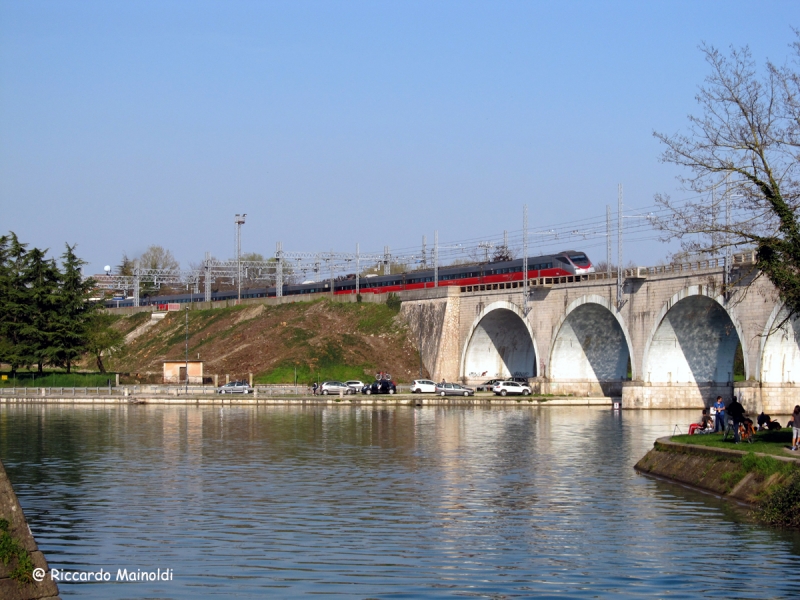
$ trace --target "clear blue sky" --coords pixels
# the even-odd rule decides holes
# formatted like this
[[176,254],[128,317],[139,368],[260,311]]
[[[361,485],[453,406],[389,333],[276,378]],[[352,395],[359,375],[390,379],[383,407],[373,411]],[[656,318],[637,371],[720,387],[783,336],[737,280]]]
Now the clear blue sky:
[[[783,62],[800,21],[800,3],[795,1],[531,2],[144,1],[0,1],[0,234],[13,230],[25,241],[59,255],[65,242],[76,244],[91,274],[158,243],[170,249],[184,266],[202,259],[205,250],[222,259],[234,255],[234,213],[247,212],[242,249],[272,255],[279,239],[287,251],[353,250],[359,241],[363,252],[413,247],[437,229],[443,242],[502,235],[503,230],[521,229],[522,205],[529,204],[531,229],[604,214],[606,204],[616,205],[617,183],[624,183],[626,206],[650,206],[657,191],[680,197],[673,167],[658,163],[660,149],[651,131],[678,132],[695,109],[694,94],[708,71],[697,46],[704,41],[721,47],[749,45],[760,64],[767,58]],[[669,250],[655,242],[636,242],[625,251],[640,264],[652,264]],[[605,258],[604,241],[591,245],[596,261]]]

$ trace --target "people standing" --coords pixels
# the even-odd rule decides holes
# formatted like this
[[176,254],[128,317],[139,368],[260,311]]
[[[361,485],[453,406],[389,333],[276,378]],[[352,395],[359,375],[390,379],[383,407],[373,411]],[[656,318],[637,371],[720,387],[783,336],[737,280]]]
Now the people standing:
[[715,410],[715,426],[714,433],[718,432],[723,433],[725,430],[725,405],[722,400],[722,396],[718,396],[713,406]]
[[792,426],[793,430],[793,439],[792,450],[796,451],[800,450],[800,405],[796,405],[793,412],[792,419],[793,417],[793,422]]
[[730,404],[727,406],[726,411],[727,415],[733,420],[734,438],[735,443],[740,443],[740,435],[739,426],[744,420],[745,411],[744,408],[734,395],[734,397]]
[[318,385],[315,381],[312,386],[312,391],[313,395],[317,396]]

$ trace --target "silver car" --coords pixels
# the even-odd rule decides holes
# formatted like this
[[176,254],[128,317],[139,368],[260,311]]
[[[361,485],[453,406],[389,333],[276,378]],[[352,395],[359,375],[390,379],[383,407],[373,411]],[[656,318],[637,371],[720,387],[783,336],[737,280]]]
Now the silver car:
[[252,392],[252,389],[247,381],[232,381],[221,386],[217,389],[217,393],[222,394],[227,394],[238,393],[247,394]]
[[436,384],[435,393],[441,396],[451,395],[464,396],[470,396],[474,395],[474,389],[454,383],[440,383]]
[[319,392],[323,395],[336,394],[337,396],[340,392],[343,394],[354,394],[355,390],[351,388],[343,382],[335,381],[325,381],[320,385]]

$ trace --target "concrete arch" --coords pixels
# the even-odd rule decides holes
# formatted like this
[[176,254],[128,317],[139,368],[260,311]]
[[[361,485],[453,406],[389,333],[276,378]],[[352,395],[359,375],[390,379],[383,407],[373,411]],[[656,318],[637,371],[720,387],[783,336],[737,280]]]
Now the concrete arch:
[[[587,295],[572,301],[556,325],[550,351],[548,372],[551,380],[555,381],[576,380],[594,383],[609,381],[621,381],[627,377],[627,367],[631,354],[632,345],[627,328],[620,314],[615,310],[607,299],[597,295]],[[637,375],[636,368],[631,360],[632,374],[635,379]]]
[[538,351],[531,327],[521,310],[511,302],[499,301],[490,304],[481,310],[471,326],[462,352],[460,373],[462,377],[470,377],[469,373],[479,373],[478,377],[492,378],[497,377],[504,378],[517,375],[532,377],[537,375],[537,363]]
[[768,319],[761,338],[759,368],[759,378],[762,383],[800,383],[800,320],[796,317],[784,323],[774,332],[773,328],[788,316],[788,309],[781,303],[775,307]]
[[[709,294],[706,286],[697,285],[686,288],[677,293],[664,305],[655,321],[645,347],[642,374],[644,381],[656,383],[724,383],[732,381],[734,356],[738,345],[743,339],[742,328],[735,316],[725,308],[723,296]],[[751,372],[747,352],[743,352],[746,376]]]

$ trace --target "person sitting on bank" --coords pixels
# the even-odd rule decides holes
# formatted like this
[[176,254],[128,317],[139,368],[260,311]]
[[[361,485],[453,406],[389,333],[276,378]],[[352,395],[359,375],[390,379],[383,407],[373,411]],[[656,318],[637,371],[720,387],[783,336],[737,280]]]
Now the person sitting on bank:
[[698,423],[694,423],[689,426],[689,435],[693,435],[700,431],[700,432],[704,432],[709,431],[713,428],[713,423],[711,417],[710,417],[708,408],[704,408],[702,411],[701,421]]
[[757,418],[758,429],[759,431],[763,430],[768,429],[771,422],[771,417],[765,414],[762,409],[762,411]]

